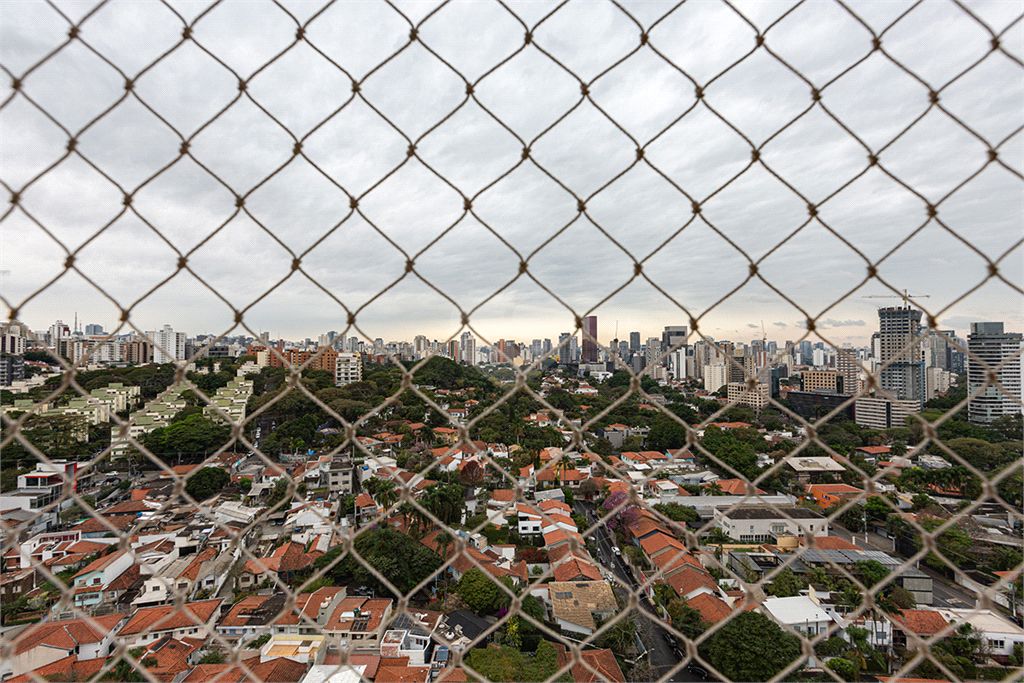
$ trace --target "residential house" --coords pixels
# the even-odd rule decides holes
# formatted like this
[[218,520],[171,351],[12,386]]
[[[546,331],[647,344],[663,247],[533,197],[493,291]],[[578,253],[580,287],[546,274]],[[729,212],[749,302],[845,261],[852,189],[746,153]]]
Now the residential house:
[[382,646],[382,638],[393,607],[393,599],[384,598],[347,597],[339,602],[325,622],[324,631],[333,638],[338,638],[349,643],[353,650],[378,651]]
[[864,490],[842,483],[837,484],[811,484],[806,487],[807,492],[812,496],[819,506],[823,509],[839,506],[851,498],[864,494]]
[[626,680],[611,649],[585,650],[580,653],[581,662],[574,664],[571,670],[572,676],[576,683],[625,683]]
[[668,479],[656,479],[647,481],[644,486],[644,494],[647,499],[649,504],[665,504],[675,502],[686,502],[679,500],[690,495],[687,491],[674,482]]
[[259,585],[273,576],[277,576],[281,581],[287,581],[293,577],[295,573],[313,564],[323,553],[318,550],[312,550],[307,553],[303,544],[290,541],[276,548],[270,557],[253,559],[246,562],[238,575],[238,585],[244,590],[250,587]]
[[103,602],[103,593],[108,585],[134,565],[133,556],[128,550],[120,550],[98,558],[74,575],[72,591],[75,607],[81,609],[97,605]]
[[270,633],[274,619],[278,616],[283,609],[286,599],[284,594],[254,595],[245,597],[233,604],[227,612],[220,620],[216,627],[217,633],[229,643],[235,643],[241,640],[250,640],[264,633]]
[[355,500],[354,504],[355,514],[356,518],[360,524],[365,524],[374,521],[382,511],[372,497],[365,493],[361,493]]
[[223,599],[212,599],[203,601],[186,603],[182,610],[175,605],[165,605],[141,608],[136,611],[117,634],[117,639],[130,648],[144,645],[168,636],[180,639],[186,637],[204,639],[215,631],[215,624],[220,614]]
[[828,521],[823,515],[811,509],[793,506],[775,509],[764,506],[743,505],[733,508],[716,508],[714,518],[716,526],[729,536],[743,543],[776,543],[781,536],[828,536]]
[[619,608],[614,594],[608,582],[602,581],[552,582],[547,584],[547,599],[553,619],[563,630],[588,636],[596,630],[595,616],[605,620],[617,613]]
[[834,476],[842,473],[846,470],[840,463],[828,456],[814,457],[797,456],[786,460],[786,464],[795,474],[798,480],[804,483],[820,480],[823,476]]
[[453,445],[458,442],[459,434],[459,430],[446,427],[437,427],[432,429],[436,439],[446,444]]
[[26,595],[36,587],[37,578],[37,574],[36,570],[32,568],[12,571],[0,574],[0,598],[5,606],[12,604],[24,595]]
[[781,625],[786,626],[810,638],[820,633],[825,633],[834,620],[826,609],[807,596],[802,595],[790,597],[769,597],[758,610]]
[[4,658],[0,658],[0,676],[3,680],[38,669],[54,662],[76,655],[79,661],[97,659],[101,662],[114,649],[113,634],[128,616],[122,612],[87,619],[74,619],[47,621],[31,625],[13,638],[12,649]]
[[989,654],[1005,665],[1014,653],[1014,645],[1019,644],[1024,644],[1024,629],[1001,614],[991,609],[951,609],[938,610],[948,623],[955,625],[969,623],[976,632],[983,633],[987,641]]
[[382,659],[401,658],[407,659],[409,667],[422,667],[432,664],[428,657],[431,645],[431,638],[443,615],[437,612],[420,612],[414,615],[406,613],[399,614],[388,626],[380,643],[380,654]]

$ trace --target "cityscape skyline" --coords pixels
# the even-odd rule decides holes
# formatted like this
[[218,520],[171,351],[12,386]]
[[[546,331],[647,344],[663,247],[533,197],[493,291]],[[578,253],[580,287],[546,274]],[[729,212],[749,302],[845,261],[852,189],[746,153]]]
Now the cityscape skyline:
[[[816,328],[823,329],[828,338],[857,347],[870,346],[872,334],[878,330],[878,318],[871,321],[825,319]],[[648,324],[639,328],[627,326],[622,319],[605,321],[597,315],[597,340],[606,347],[615,339],[630,342],[630,334],[637,333],[640,345],[650,337],[661,337],[667,325]],[[759,321],[745,323],[742,328],[727,329],[716,327],[709,331],[703,325],[699,332],[718,341],[723,340],[740,342],[747,344],[762,337],[762,327]],[[972,323],[992,321],[1002,322],[1008,332],[1022,332],[1022,326],[1013,319],[957,317],[941,319],[939,329],[953,329],[960,338],[966,338]],[[807,330],[796,323],[784,325],[777,321],[769,323],[765,320],[764,329],[767,340],[782,346],[786,340],[799,341]],[[524,335],[497,323],[498,333],[491,343],[507,338],[528,342],[535,338],[557,340],[560,334],[573,333],[573,329],[550,327],[538,334],[528,329]],[[189,318],[166,317],[160,325],[168,324],[175,329],[184,329],[191,339],[201,335],[219,337],[224,330],[194,330]],[[272,339],[299,342],[309,338],[315,343],[320,336],[332,330],[339,332],[346,326],[338,324],[313,333],[288,334],[273,330]],[[426,332],[422,329],[412,329],[406,334],[374,335],[364,341],[382,338],[389,342],[411,341],[417,336]],[[99,327],[108,335],[116,328],[107,323],[99,323],[79,317],[79,326],[83,334],[90,334],[85,328],[92,326]],[[237,324],[225,337],[249,336],[259,339],[267,330],[257,327],[253,328],[256,334],[252,334]],[[58,316],[51,322],[43,324],[21,323],[34,332],[46,330],[56,322],[63,322],[71,328],[75,323]],[[449,336],[425,335],[433,340],[444,342],[459,339],[469,328],[456,328]],[[834,334],[839,328],[864,330],[858,335]],[[686,324],[690,344],[701,338]],[[127,335],[135,332],[131,327],[123,325],[116,335]],[[808,336],[807,340],[828,342],[815,331]],[[363,336],[354,328],[348,330],[347,336]],[[135,325],[145,331],[153,324]],[[922,320],[921,328],[927,329],[926,321]],[[483,335],[473,335],[478,339],[484,339]],[[614,337],[617,326],[619,337]],[[579,330],[574,333],[582,338]],[[677,323],[686,322],[677,318]]]

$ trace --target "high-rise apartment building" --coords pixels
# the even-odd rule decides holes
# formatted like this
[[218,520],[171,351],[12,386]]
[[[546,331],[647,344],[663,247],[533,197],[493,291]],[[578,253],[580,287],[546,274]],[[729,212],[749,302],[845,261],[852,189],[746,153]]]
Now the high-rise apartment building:
[[569,340],[574,337],[569,332],[559,333],[558,348],[556,355],[557,360],[561,363],[567,363],[571,361],[571,350]]
[[[969,354],[967,358],[968,391],[973,395],[977,391],[982,390],[976,397],[970,400],[968,408],[969,418],[972,422],[989,423],[1005,415],[1020,413],[1022,396],[1020,351],[1022,347],[1022,334],[1005,332],[1003,322],[980,322],[971,324],[967,344]],[[1002,390],[996,384],[984,387],[988,371],[995,371]]]
[[842,384],[843,388],[841,393],[852,395],[858,394],[860,390],[860,367],[857,363],[857,355],[856,350],[849,346],[845,346],[837,351],[835,358],[835,362],[836,372],[842,376]]
[[596,316],[588,316],[583,319],[582,352],[582,361],[588,363],[596,363],[599,359],[599,347],[597,343],[598,325]]
[[468,365],[476,365],[476,342],[475,338],[471,332],[466,331],[462,333],[460,340],[460,347],[461,360]]
[[344,386],[350,383],[360,381],[362,376],[362,367],[361,356],[357,354],[347,353],[339,353],[335,360],[335,384],[339,387]]
[[879,363],[889,364],[880,371],[880,387],[893,397],[901,400],[922,402],[925,394],[924,364],[920,341],[920,324],[922,312],[911,307],[898,306],[879,309]]
[[146,332],[147,337],[154,343],[153,354],[153,362],[160,364],[186,359],[185,350],[187,335],[183,332],[177,332],[169,325],[165,325],[161,330]]
[[645,367],[647,367],[660,364],[660,357],[662,353],[661,344],[661,340],[655,337],[647,338],[645,349]]
[[[661,343],[661,353],[670,352],[667,359],[670,375],[675,378],[682,378],[685,374],[685,360],[687,341],[687,326],[665,326],[662,336]],[[680,356],[670,351],[678,348],[683,352],[680,360]],[[682,362],[682,367],[677,369],[676,365],[678,362]]]

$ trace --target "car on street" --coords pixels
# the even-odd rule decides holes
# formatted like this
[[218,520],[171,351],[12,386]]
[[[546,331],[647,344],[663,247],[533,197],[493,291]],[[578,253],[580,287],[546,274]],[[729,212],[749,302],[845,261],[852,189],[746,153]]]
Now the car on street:
[[701,678],[706,680],[711,678],[710,672],[700,664],[695,662],[692,662],[686,666],[686,670],[690,673]]

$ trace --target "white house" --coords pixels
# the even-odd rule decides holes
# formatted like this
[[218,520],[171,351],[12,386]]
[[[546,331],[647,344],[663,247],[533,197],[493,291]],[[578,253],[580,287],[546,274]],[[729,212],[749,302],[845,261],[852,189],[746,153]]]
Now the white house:
[[970,623],[975,630],[984,633],[992,655],[1012,656],[1015,643],[1024,643],[1024,629],[992,610],[986,609],[976,611],[968,609],[941,609],[937,611],[951,624]]
[[[716,507],[714,514],[715,525],[729,536],[744,543],[755,543],[774,542],[781,536],[806,536],[823,537],[828,536],[828,520],[818,512],[808,508],[792,506],[779,508],[778,512],[772,508],[765,506],[742,505],[733,509]],[[780,512],[786,513],[784,517]]]
[[23,674],[77,653],[79,661],[106,657],[114,647],[114,632],[126,621],[127,615],[122,612],[85,619],[58,620],[31,625],[28,632],[19,639],[7,657],[0,659],[0,678],[4,679]]
[[767,616],[781,625],[787,626],[809,637],[826,632],[833,623],[833,619],[826,609],[807,596],[798,596],[781,598],[775,597],[768,598],[758,609]]

